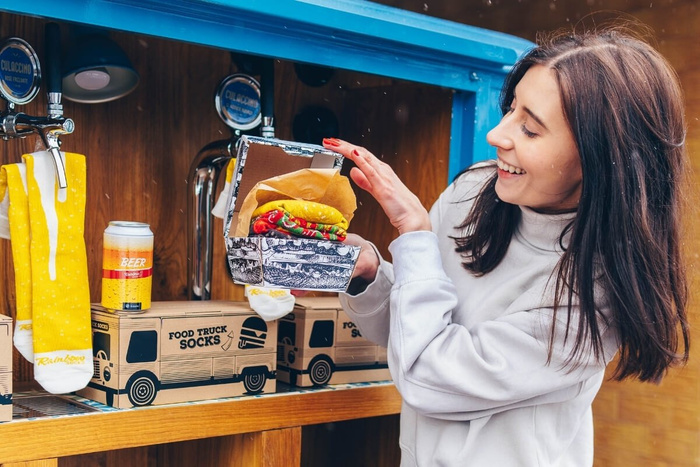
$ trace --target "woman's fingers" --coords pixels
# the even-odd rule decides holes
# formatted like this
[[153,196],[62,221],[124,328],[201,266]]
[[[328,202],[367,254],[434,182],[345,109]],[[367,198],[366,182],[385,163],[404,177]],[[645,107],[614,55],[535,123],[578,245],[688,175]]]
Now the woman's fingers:
[[350,176],[353,181],[362,189],[366,191],[371,192],[371,185],[367,178],[361,170],[354,166],[350,171]]
[[324,146],[341,154],[354,162],[356,166],[351,169],[350,176],[359,187],[372,195],[379,203],[392,224],[402,233],[417,230],[430,230],[429,216],[419,199],[406,187],[389,165],[381,161],[366,149],[335,138],[328,138],[323,140]]
[[353,273],[353,277],[361,277],[369,282],[372,282],[376,276],[376,273],[379,267],[379,258],[369,242],[360,236],[349,232],[344,243],[361,247],[361,252],[359,256]]

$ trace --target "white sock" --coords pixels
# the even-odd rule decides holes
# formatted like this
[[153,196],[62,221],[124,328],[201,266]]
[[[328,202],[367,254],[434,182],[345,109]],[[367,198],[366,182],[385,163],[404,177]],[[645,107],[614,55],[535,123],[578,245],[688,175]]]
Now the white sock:
[[257,313],[266,321],[271,321],[283,317],[293,310],[295,303],[295,298],[288,289],[277,289],[246,285],[245,288],[245,293],[251,308]]

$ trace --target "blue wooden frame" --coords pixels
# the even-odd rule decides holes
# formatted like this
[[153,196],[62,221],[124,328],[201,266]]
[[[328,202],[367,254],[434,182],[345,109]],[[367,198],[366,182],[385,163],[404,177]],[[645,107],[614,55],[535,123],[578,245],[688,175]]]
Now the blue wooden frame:
[[486,133],[500,118],[497,102],[501,84],[507,70],[523,52],[532,46],[531,42],[505,34],[434,18],[362,0],[33,0],[3,2],[0,11],[33,16],[165,38],[222,49],[363,72],[454,89],[449,172],[450,180],[463,168],[477,160],[494,157],[485,140]]

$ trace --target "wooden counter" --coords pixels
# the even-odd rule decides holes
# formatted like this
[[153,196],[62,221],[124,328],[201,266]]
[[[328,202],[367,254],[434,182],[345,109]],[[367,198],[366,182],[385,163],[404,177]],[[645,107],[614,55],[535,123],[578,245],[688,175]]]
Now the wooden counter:
[[[119,410],[93,403],[89,405],[97,410],[87,413],[19,419],[0,424],[0,463],[4,466],[56,466],[59,457],[224,436],[246,434],[236,438],[235,461],[227,464],[253,466],[300,465],[301,453],[301,430],[303,426],[396,414],[400,411],[400,397],[391,382],[380,382],[329,386],[317,389],[285,389],[282,384],[277,393],[272,394]],[[69,396],[69,401],[85,402],[85,399]]]

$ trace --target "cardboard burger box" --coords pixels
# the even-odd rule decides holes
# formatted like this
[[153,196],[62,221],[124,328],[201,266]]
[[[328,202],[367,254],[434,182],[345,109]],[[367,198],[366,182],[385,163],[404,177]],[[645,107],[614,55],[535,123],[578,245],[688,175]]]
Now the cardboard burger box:
[[8,316],[0,315],[0,421],[11,421],[13,416],[12,409],[12,395],[13,391],[12,382],[12,365],[13,357],[12,350],[13,346],[12,337],[12,319]]
[[93,305],[92,318],[94,369],[93,377],[86,388],[77,392],[82,396],[118,408],[201,400],[242,395],[276,392],[276,348],[277,322],[264,322],[249,306],[247,302],[209,301],[174,302],[153,302],[151,308],[144,312],[119,312],[109,311],[98,305]]
[[294,310],[284,317],[278,320],[278,348],[277,363],[278,379],[291,385],[303,387],[331,384],[364,382],[390,380],[391,376],[387,364],[387,349],[363,338],[357,327],[342,309],[337,295],[322,297],[297,297]]
[[[258,182],[304,169],[341,169],[343,156],[320,146],[252,136],[242,136],[239,146],[228,203],[228,211],[224,221],[224,233],[229,269],[232,279],[238,283],[274,288],[337,292],[345,290],[349,284],[360,249],[340,242],[293,237],[285,238],[257,236],[247,236],[241,233],[238,218],[243,202]],[[232,232],[231,225],[239,226]],[[248,225],[242,226],[247,231]],[[231,235],[237,230],[238,235]]]

